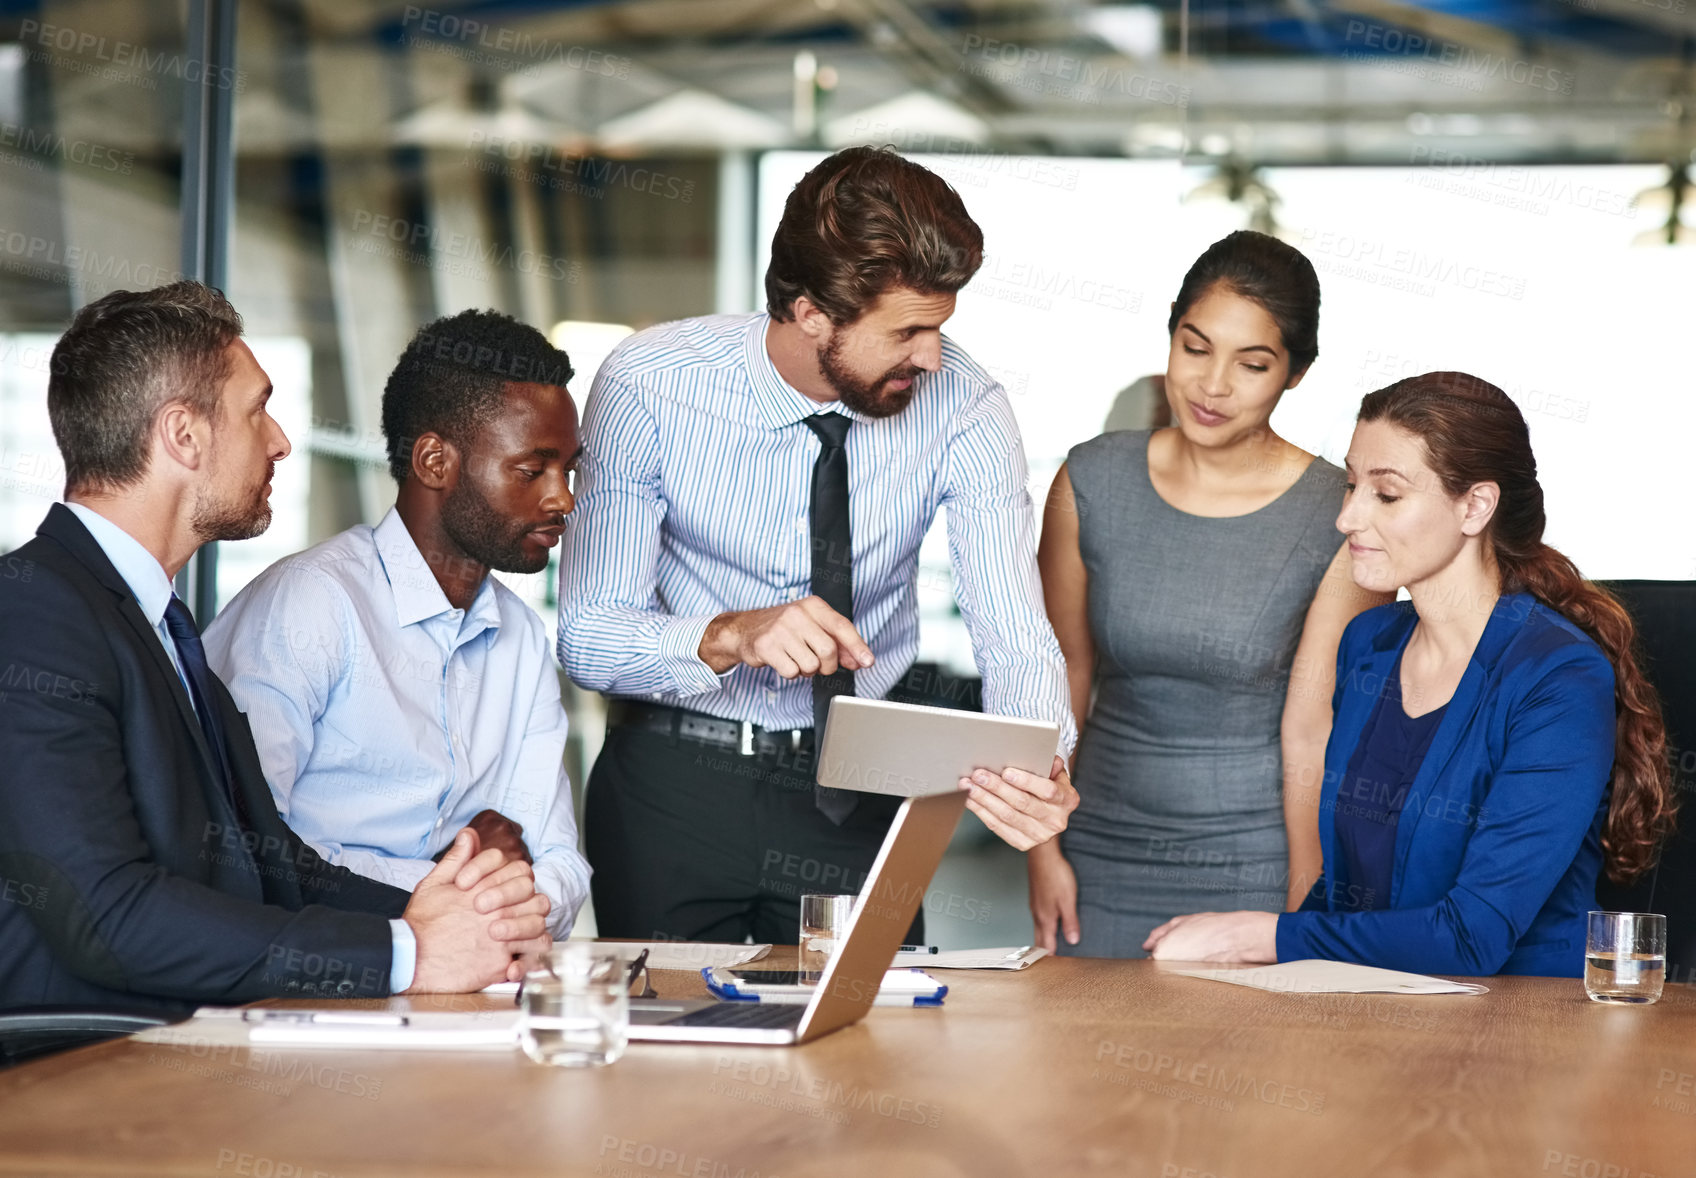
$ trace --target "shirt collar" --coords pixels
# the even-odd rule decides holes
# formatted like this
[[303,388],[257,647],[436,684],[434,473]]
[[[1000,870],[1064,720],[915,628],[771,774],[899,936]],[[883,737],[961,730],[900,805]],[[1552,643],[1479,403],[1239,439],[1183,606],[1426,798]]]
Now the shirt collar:
[[154,555],[126,531],[93,509],[79,503],[66,503],[66,507],[77,516],[127,585],[149,623],[157,629],[174,594],[172,581]]
[[810,416],[823,412],[838,412],[855,421],[862,420],[860,416],[838,402],[825,404],[808,397],[786,382],[775,367],[766,346],[766,334],[771,320],[768,312],[760,312],[750,321],[745,338],[746,359],[752,393],[761,420],[767,429],[775,430],[797,423]]
[[[397,623],[404,627],[450,613],[455,608],[447,598],[397,510],[392,507],[373,531],[376,549],[394,598]],[[499,614],[491,576],[486,576],[461,625],[462,633],[499,628]]]

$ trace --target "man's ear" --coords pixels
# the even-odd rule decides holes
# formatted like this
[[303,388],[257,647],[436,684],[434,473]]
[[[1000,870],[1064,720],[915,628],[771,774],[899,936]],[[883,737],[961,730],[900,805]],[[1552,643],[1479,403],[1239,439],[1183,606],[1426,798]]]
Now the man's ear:
[[414,441],[411,458],[411,472],[413,477],[432,490],[443,491],[451,490],[457,482],[460,466],[460,457],[457,447],[437,433],[426,431]]
[[1469,536],[1479,536],[1488,525],[1498,505],[1500,493],[1499,485],[1494,480],[1476,484],[1463,494],[1462,499],[1464,511],[1462,519],[1462,534]]
[[209,459],[212,428],[211,421],[193,410],[185,402],[173,401],[168,403],[158,412],[153,433],[154,446],[160,457],[182,468],[197,472],[203,470]]
[[822,344],[828,341],[834,326],[828,316],[805,296],[798,296],[793,305],[794,315],[797,325],[806,337],[815,344]]

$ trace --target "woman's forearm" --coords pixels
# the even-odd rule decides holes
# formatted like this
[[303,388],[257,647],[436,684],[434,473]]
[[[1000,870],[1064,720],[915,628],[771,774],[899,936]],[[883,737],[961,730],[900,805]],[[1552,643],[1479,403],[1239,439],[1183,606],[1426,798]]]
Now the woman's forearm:
[[1319,804],[1323,774],[1324,741],[1298,735],[1284,739],[1282,764],[1283,808],[1288,845],[1289,870],[1287,884],[1286,909],[1292,911],[1298,908],[1322,872],[1322,854],[1319,827]]

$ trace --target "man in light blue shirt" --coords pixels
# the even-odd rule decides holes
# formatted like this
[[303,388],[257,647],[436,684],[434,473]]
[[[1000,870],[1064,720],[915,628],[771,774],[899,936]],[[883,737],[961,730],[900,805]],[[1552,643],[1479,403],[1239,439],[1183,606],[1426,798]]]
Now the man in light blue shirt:
[[0,713],[0,873],[27,903],[0,905],[0,1009],[34,1005],[139,1006],[186,1013],[198,1005],[291,996],[378,997],[401,991],[469,991],[522,972],[520,957],[545,949],[547,898],[536,894],[532,869],[465,834],[410,894],[325,862],[281,820],[266,785],[247,722],[207,662],[196,620],[172,591],[172,579],[204,541],[254,537],[268,526],[270,478],[290,446],[268,411],[271,383],[241,338],[242,321],[220,293],[193,281],[144,292],[116,291],[81,310],[54,349],[47,405],[66,470],[66,504],[53,504],[33,540],[0,560]]
[[[852,891],[865,876],[893,812],[892,798],[813,788],[815,730],[836,693],[882,698],[910,667],[918,647],[917,573],[920,541],[945,507],[957,595],[983,679],[985,711],[1057,722],[1064,753],[1075,740],[1062,657],[1042,604],[1033,513],[1019,432],[1005,390],[940,331],[982,258],[983,236],[954,191],[929,171],[888,151],[853,147],[820,163],[792,191],[773,242],[766,313],[692,319],[653,328],[626,340],[599,370],[586,407],[584,493],[562,549],[558,657],[577,684],[613,695],[609,733],[588,787],[585,831],[602,934],[793,941],[801,891]],[[1059,757],[1047,777],[989,766],[973,776],[969,806],[997,834],[1021,850],[1054,836],[1077,801]]]
[[267,780],[284,819],[326,859],[378,880],[411,889],[463,826],[477,830],[481,842],[533,863],[537,890],[550,899],[549,930],[566,938],[588,891],[589,867],[580,853],[569,781],[562,762],[568,726],[544,623],[489,571],[535,573],[544,569],[574,503],[570,486],[579,450],[568,359],[536,330],[495,312],[470,311],[437,321],[414,336],[389,379],[382,404],[392,473],[400,485],[396,504],[376,527],[360,525],[270,567],[228,605],[205,635],[209,659],[249,717]]

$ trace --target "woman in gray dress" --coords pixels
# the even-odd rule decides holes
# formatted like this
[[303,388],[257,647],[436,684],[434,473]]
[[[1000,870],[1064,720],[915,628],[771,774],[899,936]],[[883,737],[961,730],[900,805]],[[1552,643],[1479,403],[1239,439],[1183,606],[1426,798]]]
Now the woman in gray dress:
[[1353,615],[1386,599],[1355,587],[1335,522],[1343,495],[1344,472],[1278,436],[1268,422],[1283,393],[1297,385],[1317,354],[1319,284],[1309,260],[1279,239],[1244,230],[1213,244],[1189,270],[1172,308],[1166,390],[1174,427],[1103,434],[1072,449],[1048,499],[1039,556],[1047,608],[1066,659],[1073,707],[1082,729],[1073,776],[1081,801],[1064,835],[1029,852],[1031,903],[1038,942],[1067,955],[1139,957],[1147,934],[1174,915],[1204,909],[1277,911],[1297,904],[1319,871],[1317,808],[1338,638]]

